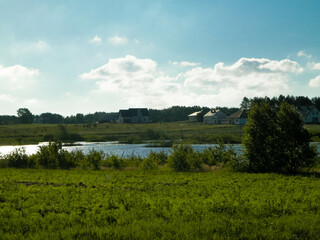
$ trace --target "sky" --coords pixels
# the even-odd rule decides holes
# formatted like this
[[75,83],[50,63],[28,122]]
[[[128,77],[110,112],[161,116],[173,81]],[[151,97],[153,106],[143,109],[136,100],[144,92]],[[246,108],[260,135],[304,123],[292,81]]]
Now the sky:
[[17,109],[26,107],[34,114],[48,112],[61,114],[65,116],[78,113],[93,113],[97,111],[113,112],[133,107],[141,107],[161,109],[173,106],[201,106],[214,107],[218,106],[239,107],[243,97],[291,95],[297,96],[320,97],[320,0],[301,1],[291,0],[274,1],[236,0],[202,0],[198,1],[180,0],[119,0],[115,1],[57,0],[53,1],[33,0],[0,0],[0,115],[16,115]]

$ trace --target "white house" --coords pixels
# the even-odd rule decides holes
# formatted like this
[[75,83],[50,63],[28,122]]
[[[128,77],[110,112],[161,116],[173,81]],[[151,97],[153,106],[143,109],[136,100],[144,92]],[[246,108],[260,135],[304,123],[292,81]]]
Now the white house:
[[222,120],[228,118],[226,117],[228,116],[221,111],[216,109],[212,109],[207,113],[205,114],[203,118],[203,122],[206,124],[221,124],[221,122]]
[[320,111],[314,106],[303,106],[301,107],[300,107],[299,111],[302,115],[303,119],[305,123],[320,123]]
[[188,115],[189,121],[196,122],[198,121],[199,117],[202,112],[202,109],[201,111],[195,112],[191,114]]
[[227,118],[229,123],[229,124],[240,125],[245,125],[247,123],[248,119],[248,117],[247,110],[243,109],[240,109],[240,110],[232,114]]
[[150,118],[148,109],[146,108],[130,108],[127,110],[120,110],[118,114],[118,122],[121,123],[148,123],[150,122]]

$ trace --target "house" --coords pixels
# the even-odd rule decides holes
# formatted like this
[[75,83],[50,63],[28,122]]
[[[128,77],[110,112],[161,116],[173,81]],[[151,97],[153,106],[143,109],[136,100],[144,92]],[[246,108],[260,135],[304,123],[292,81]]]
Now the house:
[[246,109],[240,109],[240,110],[234,113],[227,117],[228,124],[241,125],[245,125],[247,122],[248,118],[248,114]]
[[188,115],[189,121],[196,122],[198,121],[200,116],[201,116],[202,110],[201,111],[195,112],[191,114]]
[[301,114],[305,123],[320,123],[320,111],[314,106],[304,106],[300,107],[299,111]]
[[216,109],[211,109],[210,111],[203,116],[203,122],[206,124],[221,124],[223,119],[226,119],[227,117],[228,116],[221,111]]
[[130,108],[127,110],[120,110],[118,114],[118,122],[121,123],[149,123],[150,121],[150,117],[149,112],[147,108]]

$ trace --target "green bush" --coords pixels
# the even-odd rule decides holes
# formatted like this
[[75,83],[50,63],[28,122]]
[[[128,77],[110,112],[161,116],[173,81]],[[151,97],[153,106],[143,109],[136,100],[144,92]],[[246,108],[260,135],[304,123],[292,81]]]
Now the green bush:
[[48,145],[40,146],[38,152],[32,157],[38,166],[43,168],[56,169],[54,168],[69,169],[75,167],[76,165],[75,159],[65,150],[62,149],[62,144],[59,140],[54,142],[49,142],[49,144]]
[[235,151],[233,147],[228,147],[220,140],[218,140],[218,145],[211,147],[205,148],[202,152],[198,153],[199,157],[201,158],[203,163],[209,165],[209,166],[218,165],[222,166],[230,162],[235,161],[235,160],[237,156]]
[[115,155],[112,155],[108,157],[106,161],[107,161],[107,165],[108,167],[112,167],[112,168],[120,170],[121,169],[124,167],[123,160],[119,157]]
[[143,160],[144,159],[139,156],[137,156],[133,154],[132,155],[124,159],[123,158],[121,159],[122,165],[122,167],[126,167],[130,166],[135,167],[139,167]]
[[141,169],[144,170],[148,171],[151,170],[156,170],[158,169],[158,165],[155,159],[151,157],[148,157],[144,159],[143,160],[141,164]]
[[172,152],[168,160],[169,165],[174,171],[181,172],[186,172],[198,169],[200,169],[202,164],[201,159],[194,151],[191,145],[187,144],[177,144],[172,146]]
[[151,151],[147,157],[148,158],[152,159],[159,165],[163,165],[167,163],[168,161],[168,154],[163,151],[162,151],[158,153]]
[[207,147],[209,148],[205,148],[202,153],[199,153],[199,157],[201,158],[203,163],[208,165],[211,166],[217,165],[215,150],[215,148],[211,147]]
[[94,170],[96,170],[100,169],[100,165],[104,159],[105,157],[105,156],[104,152],[100,151],[95,151],[97,150],[92,149],[87,156],[86,154],[86,160],[90,167]]
[[79,167],[83,169],[87,169],[89,167],[86,160],[86,156],[83,152],[82,150],[78,149],[73,151],[72,151],[67,154],[69,154],[69,158],[70,164],[71,164],[75,167]]
[[25,168],[29,167],[28,160],[28,156],[26,153],[25,148],[17,148],[10,153],[6,155],[5,156],[4,158],[8,165],[8,167],[21,168]]

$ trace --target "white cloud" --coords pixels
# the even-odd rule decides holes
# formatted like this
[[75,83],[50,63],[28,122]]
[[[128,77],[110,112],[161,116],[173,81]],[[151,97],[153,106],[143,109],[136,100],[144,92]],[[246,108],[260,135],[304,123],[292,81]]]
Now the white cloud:
[[31,99],[24,100],[26,101],[24,102],[26,106],[31,107],[31,106],[35,106],[39,104],[39,100],[35,98],[31,98]]
[[0,86],[2,90],[7,89],[22,89],[29,86],[33,83],[34,83],[34,78],[39,75],[39,71],[36,69],[30,69],[24,66],[18,65],[11,66],[7,67],[2,67],[4,66],[0,65]]
[[101,43],[102,39],[100,37],[96,36],[94,38],[90,40],[90,44],[91,43],[99,45]]
[[310,80],[309,85],[311,87],[320,87],[320,75]]
[[[297,62],[286,59],[279,61],[273,61],[266,59],[261,59],[259,69],[267,69],[272,71],[287,72],[291,72],[300,73],[303,71],[303,67],[302,69]],[[253,61],[258,61],[259,63],[259,59],[250,59]]]
[[198,66],[201,64],[199,63],[193,62],[183,61],[179,62],[175,61],[169,61],[169,63],[171,63],[173,65],[178,65],[184,67],[193,67]]
[[124,45],[128,43],[128,39],[124,37],[120,37],[116,35],[115,36],[108,38],[108,40],[111,44],[116,45]]
[[10,102],[11,103],[15,102],[15,98],[10,95],[6,94],[0,94],[0,100],[3,101]]
[[310,58],[313,56],[311,55],[306,54],[306,52],[302,50],[298,52],[297,55],[297,56],[302,57]]
[[189,70],[172,77],[159,70],[156,62],[150,59],[140,59],[134,56],[127,55],[123,58],[110,59],[108,63],[87,73],[80,74],[81,79],[90,79],[95,80],[97,93],[109,92],[109,94],[116,93],[128,106],[167,107],[174,105],[238,106],[244,96],[250,97],[259,96],[274,96],[280,94],[285,94],[290,92],[288,84],[289,78],[289,74],[298,73],[302,71],[298,63],[287,59],[279,61],[266,59],[242,58],[230,66],[221,62],[210,68],[195,67]]
[[227,66],[223,63],[218,63],[212,68],[204,68],[198,67],[190,70],[180,75],[180,76],[184,81],[184,88],[197,89],[206,94],[210,94],[218,96],[223,96],[226,101],[232,96],[233,97],[237,96],[237,102],[241,102],[241,97],[245,96],[249,97],[260,96],[273,96],[281,93],[285,93],[289,91],[287,73],[294,72],[300,72],[300,68],[293,63],[288,64],[286,60],[280,61],[273,61],[266,59],[254,59],[242,58],[230,66]]
[[307,65],[309,69],[314,70],[320,70],[320,63],[319,63],[311,62],[313,63],[308,63]]

